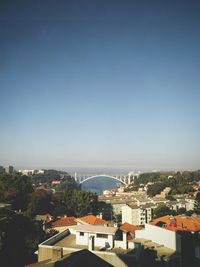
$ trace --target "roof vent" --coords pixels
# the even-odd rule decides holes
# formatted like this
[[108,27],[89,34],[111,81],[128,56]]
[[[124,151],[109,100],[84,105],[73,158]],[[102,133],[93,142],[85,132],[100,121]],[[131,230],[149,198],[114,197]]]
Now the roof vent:
[[177,226],[176,219],[175,217],[170,217],[170,226],[175,226],[176,227]]

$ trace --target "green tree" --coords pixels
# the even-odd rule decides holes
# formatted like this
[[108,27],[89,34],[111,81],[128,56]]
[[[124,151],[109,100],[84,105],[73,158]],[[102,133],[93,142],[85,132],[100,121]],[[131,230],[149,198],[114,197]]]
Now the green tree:
[[39,214],[52,213],[53,209],[52,196],[52,194],[43,189],[38,189],[30,195],[30,200],[28,205],[27,214],[28,215],[33,218],[36,214]]
[[75,216],[79,217],[80,216],[86,215],[89,211],[90,212],[92,213],[94,211],[94,207],[96,203],[97,199],[95,199],[95,195],[93,193],[87,192],[83,190],[77,190],[73,191],[73,201],[75,213]]
[[64,190],[63,194],[58,195],[53,198],[54,206],[53,215],[56,216],[60,215],[75,216],[81,216],[86,214],[90,212],[94,214],[97,209],[96,207],[97,205],[97,195],[93,193],[78,189],[73,190],[73,189],[68,188]]
[[26,264],[31,262],[35,259],[34,252],[37,248],[38,244],[43,240],[45,236],[41,224],[30,220],[29,218],[22,215],[6,209],[1,209],[0,212],[0,263],[6,263],[6,266],[13,267],[22,267]]
[[74,179],[75,178],[69,177],[63,181],[62,182],[62,183],[58,185],[58,190],[64,190],[62,191],[67,190],[73,190],[78,189],[77,184]]
[[21,210],[23,211],[27,209],[29,194],[33,192],[32,181],[31,183],[31,178],[23,175],[22,176],[17,174],[14,178],[14,187],[15,187],[17,192],[16,196],[13,200],[13,208],[17,210]]
[[33,179],[33,183],[37,185],[37,184],[42,183],[46,183],[50,185],[53,180],[61,180],[59,181],[63,182],[69,179],[69,180],[73,178],[66,172],[62,171],[60,171],[51,169],[49,170],[44,170],[44,173],[42,174],[34,174],[32,178]]
[[166,215],[170,215],[172,214],[172,210],[171,212],[170,208],[163,204],[160,205],[154,209],[154,217],[156,218],[161,217]]
[[166,186],[165,184],[161,183],[156,183],[148,186],[147,194],[150,196],[155,196],[155,195],[160,193]]
[[186,209],[184,208],[179,208],[178,210],[178,214],[186,214]]
[[27,209],[29,194],[34,191],[33,190],[31,179],[30,177],[22,175],[18,173],[15,173],[11,174],[1,174],[0,177],[0,201],[7,202],[11,203],[14,210],[21,210],[23,211]]

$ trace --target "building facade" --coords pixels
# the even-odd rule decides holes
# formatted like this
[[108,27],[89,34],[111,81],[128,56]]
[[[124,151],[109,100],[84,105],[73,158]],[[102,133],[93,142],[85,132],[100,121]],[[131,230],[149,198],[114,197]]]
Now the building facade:
[[14,167],[12,166],[6,166],[4,167],[5,173],[9,174],[13,173],[14,169]]
[[153,209],[152,207],[148,205],[138,206],[127,205],[122,207],[122,223],[124,223],[126,222],[133,225],[144,225],[149,222],[153,219]]

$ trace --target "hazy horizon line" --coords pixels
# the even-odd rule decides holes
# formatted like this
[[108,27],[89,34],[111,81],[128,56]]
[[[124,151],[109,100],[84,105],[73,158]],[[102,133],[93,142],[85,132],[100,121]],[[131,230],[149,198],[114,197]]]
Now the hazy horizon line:
[[25,169],[51,169],[67,171],[71,171],[73,170],[74,172],[82,170],[93,171],[97,171],[109,170],[110,168],[110,171],[115,170],[122,170],[130,172],[132,171],[135,172],[149,172],[170,171],[192,171],[199,170],[200,168],[200,167],[172,167],[157,167],[143,166],[145,167],[134,166],[130,164],[114,165],[105,165],[101,164],[91,165],[79,165],[75,164],[63,165],[46,165],[48,164],[41,165],[35,164],[37,165],[31,165],[5,164],[4,166],[12,165],[16,170]]

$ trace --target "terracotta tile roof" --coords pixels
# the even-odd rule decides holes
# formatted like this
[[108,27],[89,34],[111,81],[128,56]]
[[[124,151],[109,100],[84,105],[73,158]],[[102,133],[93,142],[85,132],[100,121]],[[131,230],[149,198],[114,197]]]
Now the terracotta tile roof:
[[75,220],[77,219],[74,217],[62,217],[54,221],[50,222],[50,226],[53,227],[66,226],[75,225],[77,224]]
[[135,229],[136,230],[142,229],[138,226],[137,226],[124,222],[126,223],[124,223],[120,226],[120,230],[124,231],[125,232],[129,232],[134,234],[135,233]]
[[149,224],[156,225],[160,225],[158,224],[163,223],[163,227],[164,227],[169,230],[176,231],[185,231],[196,232],[200,231],[200,215],[186,216],[181,215],[173,216],[167,215],[156,219]]
[[94,233],[110,234],[113,235],[116,233],[117,229],[116,227],[111,227],[99,225],[78,225],[75,227],[75,231],[81,232]]
[[82,222],[80,221],[87,223],[87,224],[96,225],[103,225],[108,224],[108,222],[104,220],[93,215],[88,215],[83,217],[82,217],[76,220],[80,222]]

